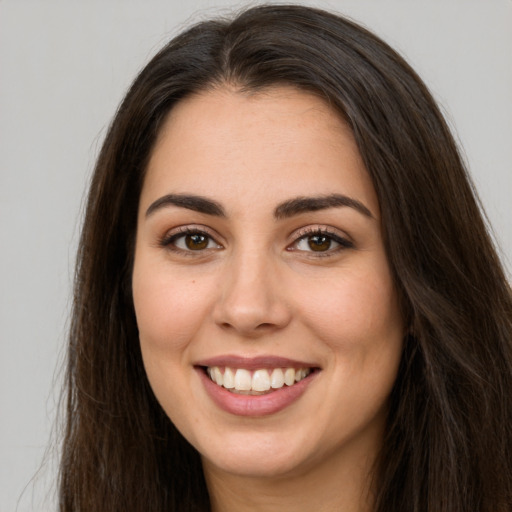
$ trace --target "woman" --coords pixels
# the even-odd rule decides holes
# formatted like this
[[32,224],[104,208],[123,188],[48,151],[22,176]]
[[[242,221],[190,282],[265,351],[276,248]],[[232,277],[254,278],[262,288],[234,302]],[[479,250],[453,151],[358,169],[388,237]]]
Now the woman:
[[263,6],[247,10],[232,21],[206,21],[186,31],[161,50],[135,80],[109,130],[93,175],[80,246],[68,366],[68,415],[61,470],[61,510],[297,510],[306,509],[358,511],[506,511],[512,503],[512,394],[512,300],[502,269],[485,228],[474,193],[446,124],[421,80],[396,53],[376,37],[351,22],[322,11],[298,6]]

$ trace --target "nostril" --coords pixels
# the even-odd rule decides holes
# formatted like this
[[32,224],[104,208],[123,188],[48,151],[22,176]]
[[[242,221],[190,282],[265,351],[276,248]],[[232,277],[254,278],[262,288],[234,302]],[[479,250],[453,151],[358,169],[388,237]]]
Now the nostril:
[[278,329],[278,326],[274,324],[269,322],[265,322],[253,325],[245,325],[245,326],[233,324],[229,322],[223,322],[219,324],[222,329],[227,330],[243,331],[246,335],[251,336],[251,332],[253,336],[260,335],[269,332],[273,331],[274,329]]
[[273,327],[273,324],[269,323],[261,323],[255,328],[258,329],[262,330],[264,329],[268,329]]
[[222,329],[227,332],[233,330],[249,336],[258,335],[285,327],[289,322],[291,317],[290,310],[283,301],[276,297],[252,293],[248,290],[242,295],[238,289],[229,295],[223,295],[216,303],[213,314],[213,318],[216,324]]
[[[258,330],[268,329],[273,327],[273,324],[271,323],[261,323],[254,326],[254,329],[260,329]],[[231,323],[227,322],[224,322],[219,325],[224,328],[234,328],[234,327]]]

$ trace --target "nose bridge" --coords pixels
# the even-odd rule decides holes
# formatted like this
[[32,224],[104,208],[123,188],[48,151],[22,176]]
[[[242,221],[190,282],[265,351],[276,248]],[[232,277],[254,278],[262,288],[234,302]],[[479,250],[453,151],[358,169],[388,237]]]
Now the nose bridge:
[[289,312],[283,297],[282,291],[279,286],[279,265],[269,249],[264,249],[253,242],[238,247],[233,253],[229,262],[226,266],[220,288],[219,300],[216,306],[216,320],[219,325],[231,328],[246,335],[253,336],[263,332],[284,327],[289,322]]

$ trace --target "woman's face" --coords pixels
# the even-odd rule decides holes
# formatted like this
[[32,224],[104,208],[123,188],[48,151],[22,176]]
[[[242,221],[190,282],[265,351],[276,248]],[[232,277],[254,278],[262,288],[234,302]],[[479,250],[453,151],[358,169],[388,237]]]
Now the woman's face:
[[150,160],[140,200],[133,278],[133,295],[145,368],[157,399],[175,425],[202,455],[205,471],[250,476],[292,475],[343,462],[363,464],[373,458],[382,441],[388,400],[400,360],[404,327],[384,247],[377,197],[348,126],[316,96],[283,87],[249,95],[225,88],[187,98],[175,107],[164,124]]

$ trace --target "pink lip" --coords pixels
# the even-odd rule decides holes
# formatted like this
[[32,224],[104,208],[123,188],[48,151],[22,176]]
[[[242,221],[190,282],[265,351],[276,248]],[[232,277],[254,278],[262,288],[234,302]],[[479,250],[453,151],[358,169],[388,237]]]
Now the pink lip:
[[319,366],[309,362],[299,361],[277,356],[267,356],[247,357],[231,355],[223,355],[196,362],[194,366],[211,367],[216,366],[220,367],[243,368],[249,370],[254,370],[264,368],[314,368]]
[[261,416],[274,414],[286,408],[295,402],[302,396],[319,372],[315,371],[305,378],[291,386],[285,386],[263,395],[244,395],[234,393],[215,383],[209,378],[204,369],[205,366],[217,366],[222,367],[227,366],[235,368],[244,368],[250,370],[262,368],[312,368],[311,364],[283,358],[269,357],[248,358],[228,356],[222,356],[202,361],[195,366],[206,392],[215,404],[221,409],[229,413],[240,416]]

